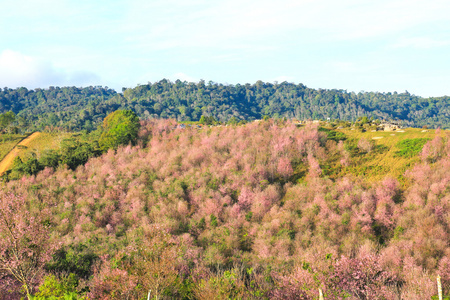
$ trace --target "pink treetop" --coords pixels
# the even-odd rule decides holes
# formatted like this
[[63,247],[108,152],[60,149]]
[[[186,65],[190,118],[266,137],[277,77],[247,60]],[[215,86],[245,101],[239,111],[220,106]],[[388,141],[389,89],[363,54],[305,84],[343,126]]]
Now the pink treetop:
[[286,179],[293,175],[293,168],[292,168],[290,160],[286,157],[281,157],[278,162],[277,171],[282,177]]
[[307,158],[309,166],[309,175],[311,178],[315,178],[320,176],[322,172],[319,163],[314,156],[310,153]]

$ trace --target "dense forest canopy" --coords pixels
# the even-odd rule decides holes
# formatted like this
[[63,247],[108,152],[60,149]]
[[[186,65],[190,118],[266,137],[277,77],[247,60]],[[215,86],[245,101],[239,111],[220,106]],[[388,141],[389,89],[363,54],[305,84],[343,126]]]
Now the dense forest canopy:
[[11,89],[5,88],[0,91],[0,113],[11,111],[17,115],[16,124],[29,129],[41,129],[48,126],[76,129],[94,130],[102,121],[106,115],[118,109],[132,109],[141,119],[162,118],[171,118],[181,121],[198,121],[202,115],[213,117],[218,121],[225,122],[233,118],[240,120],[250,120],[261,119],[265,116],[276,118],[317,119],[336,119],[354,121],[358,118],[364,116],[391,121],[400,121],[404,126],[415,127],[429,126],[433,127],[450,128],[450,96],[424,98],[407,93],[349,92],[344,90],[312,89],[304,85],[285,82],[279,83],[271,83],[259,81],[253,84],[226,85],[202,80],[197,83],[177,81],[173,82],[164,79],[158,82],[139,85],[134,88],[123,89],[121,94],[107,87],[51,87],[47,89],[29,90],[25,88]]

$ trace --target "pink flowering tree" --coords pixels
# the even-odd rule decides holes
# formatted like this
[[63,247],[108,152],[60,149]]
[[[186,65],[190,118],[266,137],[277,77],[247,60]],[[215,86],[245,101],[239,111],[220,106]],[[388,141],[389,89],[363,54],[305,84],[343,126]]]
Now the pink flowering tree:
[[278,174],[286,180],[287,179],[291,176],[293,175],[293,168],[292,168],[290,160],[286,157],[283,157],[279,159],[277,169]]
[[310,153],[307,158],[307,159],[309,166],[309,172],[308,176],[311,178],[316,178],[320,176],[322,172],[319,163],[315,157]]
[[23,286],[28,298],[31,298],[34,286],[38,283],[43,274],[43,268],[45,263],[51,259],[55,244],[49,240],[49,227],[45,222],[46,210],[40,211],[38,215],[32,214],[27,208],[27,203],[23,197],[10,193],[0,195],[0,268],[9,274]]
[[358,142],[357,146],[360,150],[364,152],[369,153],[373,150],[373,143],[372,143],[368,140],[364,138],[361,138]]
[[137,298],[137,276],[130,274],[125,270],[128,263],[123,261],[123,253],[119,253],[111,260],[107,255],[101,256],[101,263],[94,267],[94,271],[93,278],[90,283],[90,291],[88,296],[93,299],[133,299]]
[[372,254],[364,254],[362,257],[356,258],[341,257],[334,265],[334,273],[331,277],[331,282],[334,283],[334,288],[337,290],[346,292],[348,296],[352,296],[358,299],[393,299],[394,295],[392,291],[389,287],[395,285],[397,280],[392,274],[382,268],[377,256]]
[[150,290],[152,295],[158,300],[170,286],[174,285],[179,277],[179,268],[181,264],[182,251],[179,243],[175,241],[167,231],[161,227],[157,226],[152,226],[145,234],[143,242],[138,245],[132,255],[134,258],[134,266],[131,270],[131,273],[136,274],[141,278],[141,285],[145,291]]

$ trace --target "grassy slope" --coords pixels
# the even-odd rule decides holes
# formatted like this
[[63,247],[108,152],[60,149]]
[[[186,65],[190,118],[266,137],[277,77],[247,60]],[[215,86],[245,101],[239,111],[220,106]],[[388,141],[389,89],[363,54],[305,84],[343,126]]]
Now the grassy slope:
[[[33,151],[37,156],[39,158],[42,153],[47,150],[56,150],[60,148],[60,145],[63,140],[72,136],[77,135],[72,133],[43,133],[39,133],[39,135],[34,135],[34,139],[27,140],[22,141],[16,148],[14,148],[18,143],[21,140],[27,136],[21,135],[8,135],[12,136],[9,141],[2,142],[0,137],[0,149],[1,161],[0,165],[6,164],[6,169],[2,165],[0,174],[12,167],[12,162],[16,156],[26,159]],[[7,157],[7,154],[12,151],[14,151],[8,162],[4,161]],[[26,143],[22,143],[26,141]]]
[[19,142],[26,137],[26,135],[14,134],[0,134],[0,160],[2,160],[14,147]]
[[[356,145],[359,139],[364,138],[370,141],[373,141],[375,145],[374,150],[367,154],[357,154],[352,156],[351,162],[350,166],[341,169],[339,175],[346,173],[351,173],[357,176],[362,176],[371,181],[377,181],[387,176],[398,178],[402,181],[402,176],[406,170],[421,160],[419,155],[409,158],[400,157],[394,154],[400,149],[395,146],[401,141],[407,139],[424,138],[433,139],[435,136],[435,130],[426,130],[415,128],[406,128],[399,131],[392,131],[362,132],[358,130],[344,129],[336,130],[345,134],[349,138],[345,143]],[[445,135],[446,131],[441,130],[441,134]]]
[[42,153],[47,150],[58,150],[62,141],[67,138],[69,138],[75,134],[71,133],[49,133],[43,132],[35,139],[28,144],[26,148],[21,149],[19,156],[22,158],[24,158],[32,152],[36,153],[38,159]]
[[38,137],[42,134],[39,132],[34,132],[34,133],[30,135],[24,139],[6,155],[0,163],[0,175],[4,173],[6,171],[13,165],[14,161],[15,158],[19,155],[22,150],[22,149],[26,149],[29,144],[35,139],[40,138]]

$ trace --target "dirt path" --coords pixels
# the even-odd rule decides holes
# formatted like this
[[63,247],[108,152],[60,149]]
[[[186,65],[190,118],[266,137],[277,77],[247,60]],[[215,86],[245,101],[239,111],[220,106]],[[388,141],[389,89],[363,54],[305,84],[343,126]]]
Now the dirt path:
[[19,145],[23,146],[27,146],[30,142],[40,135],[40,132],[35,132],[23,140],[10,151],[4,158],[0,163],[0,176],[4,174],[3,173],[9,169],[13,162],[15,157],[19,154],[20,150],[18,147]]

